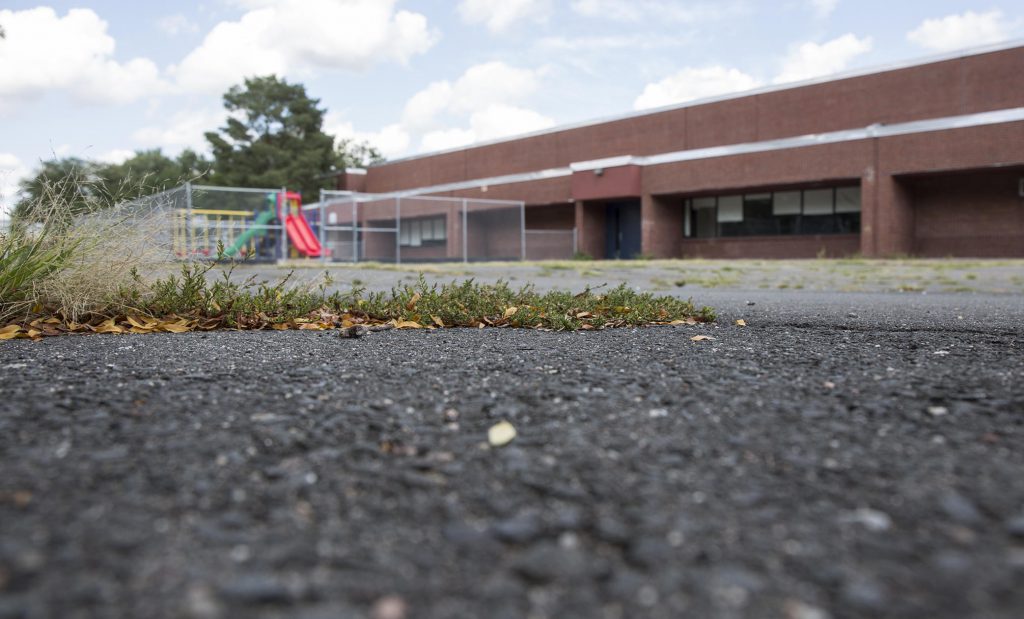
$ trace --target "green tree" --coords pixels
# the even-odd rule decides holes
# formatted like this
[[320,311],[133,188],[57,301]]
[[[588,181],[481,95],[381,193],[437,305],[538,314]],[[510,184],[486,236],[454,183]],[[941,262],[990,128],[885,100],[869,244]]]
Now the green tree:
[[131,198],[156,192],[179,185],[187,181],[194,181],[210,172],[211,163],[191,149],[185,149],[177,158],[172,159],[163,154],[160,149],[137,151],[134,156],[119,164],[112,164],[100,167],[96,174],[105,181],[110,193],[123,199],[127,196]]
[[200,177],[208,172],[210,164],[205,158],[191,150],[185,150],[175,159],[166,156],[158,149],[137,151],[132,157],[119,164],[106,164],[74,157],[46,161],[35,175],[21,182],[19,188],[22,196],[12,213],[15,218],[33,218],[35,209],[46,209],[54,203],[67,204],[72,214],[105,208],[121,202],[157,192]]
[[206,138],[211,146],[214,162],[211,182],[218,185],[274,188],[284,186],[302,191],[307,201],[321,188],[329,186],[329,180],[323,177],[334,169],[337,161],[333,138],[322,130],[324,111],[318,107],[319,100],[310,98],[301,84],[290,84],[274,76],[247,78],[242,86],[234,86],[223,97],[225,107],[229,113],[227,124],[216,132],[206,132]]
[[49,203],[67,204],[72,212],[81,212],[91,209],[98,203],[101,196],[95,185],[97,163],[73,157],[43,162],[41,169],[32,177],[19,181],[20,198],[12,212],[13,219],[35,219],[37,209],[45,209]]
[[340,172],[348,168],[364,168],[370,165],[384,162],[385,158],[378,149],[367,142],[359,142],[349,139],[339,139],[335,148],[336,159],[333,171]]

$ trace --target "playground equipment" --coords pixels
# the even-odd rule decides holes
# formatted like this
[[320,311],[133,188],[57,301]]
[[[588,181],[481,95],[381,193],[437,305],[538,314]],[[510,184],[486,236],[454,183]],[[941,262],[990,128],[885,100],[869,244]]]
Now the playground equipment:
[[[220,245],[226,257],[240,256],[271,260],[289,257],[322,257],[321,244],[301,211],[301,194],[294,192],[265,192],[264,208],[238,205],[242,208],[195,208],[179,209],[175,212],[173,246],[175,254],[180,257],[193,256],[216,257]],[[223,206],[233,206],[231,201],[239,196],[222,191],[208,195],[223,196],[217,202],[228,201]],[[282,229],[287,235],[289,243],[283,243],[280,238]],[[288,256],[284,255],[284,247],[288,247]]]
[[291,257],[321,257],[322,249],[320,242],[302,213],[301,204],[301,194],[294,192],[285,192],[283,204],[281,193],[276,194],[277,200],[278,220],[283,221],[293,251]]

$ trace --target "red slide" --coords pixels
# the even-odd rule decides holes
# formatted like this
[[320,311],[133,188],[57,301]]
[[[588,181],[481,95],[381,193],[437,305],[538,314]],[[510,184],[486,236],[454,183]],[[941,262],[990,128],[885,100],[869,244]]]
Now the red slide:
[[288,214],[285,219],[285,225],[289,239],[292,244],[299,253],[308,257],[320,257],[322,250],[320,243],[316,236],[311,229],[306,219],[302,215]]

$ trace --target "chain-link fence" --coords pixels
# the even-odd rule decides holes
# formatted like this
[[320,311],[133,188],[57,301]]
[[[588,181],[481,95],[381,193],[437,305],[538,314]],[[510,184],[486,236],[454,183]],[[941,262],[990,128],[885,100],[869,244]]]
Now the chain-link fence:
[[576,230],[526,230],[524,202],[428,196],[388,196],[323,190],[317,203],[302,205],[300,196],[285,189],[229,188],[188,184],[127,203],[111,211],[110,216],[145,216],[159,223],[160,243],[177,259],[211,259],[219,257],[264,261],[303,258],[342,262],[378,261],[387,263],[567,259],[576,253]]
[[566,260],[575,258],[578,252],[578,245],[576,228],[565,230],[525,230],[525,260]]
[[326,258],[339,261],[424,262],[506,260],[522,260],[525,252],[524,207],[523,202],[420,196],[380,196],[324,191],[320,203],[304,207],[307,218],[321,228]]

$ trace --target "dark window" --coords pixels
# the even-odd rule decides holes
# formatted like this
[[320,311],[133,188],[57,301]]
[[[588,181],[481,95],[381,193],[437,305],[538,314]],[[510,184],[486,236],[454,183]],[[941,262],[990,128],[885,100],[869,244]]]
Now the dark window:
[[860,232],[860,187],[848,186],[754,194],[717,196],[694,198],[687,202],[688,214],[686,236],[698,238],[792,235],[855,234]]
[[423,219],[412,219],[402,220],[399,235],[399,242],[400,246],[415,247],[446,242],[447,238],[446,218],[442,216]]
[[691,236],[698,238],[714,238],[717,234],[717,218],[716,210],[717,200],[714,196],[705,198],[696,198],[690,201],[690,213],[691,211],[690,224]]

